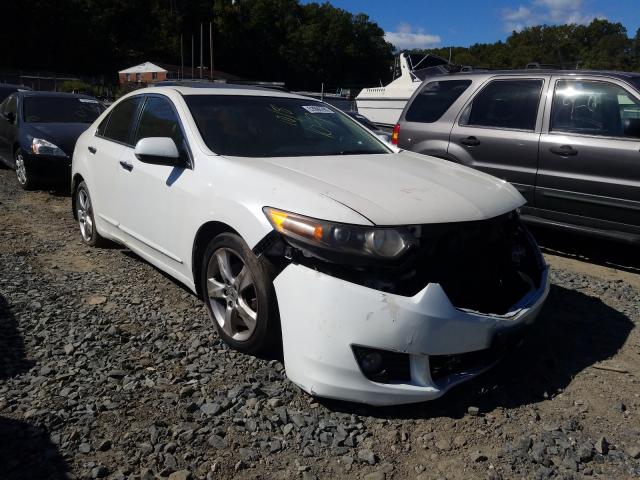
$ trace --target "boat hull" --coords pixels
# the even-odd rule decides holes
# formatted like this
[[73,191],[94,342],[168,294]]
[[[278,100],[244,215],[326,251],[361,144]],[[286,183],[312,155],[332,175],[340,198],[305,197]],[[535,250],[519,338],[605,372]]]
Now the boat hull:
[[397,122],[409,98],[401,98],[391,99],[383,98],[376,98],[356,99],[356,103],[358,112],[366,117],[373,122],[382,126],[394,126]]

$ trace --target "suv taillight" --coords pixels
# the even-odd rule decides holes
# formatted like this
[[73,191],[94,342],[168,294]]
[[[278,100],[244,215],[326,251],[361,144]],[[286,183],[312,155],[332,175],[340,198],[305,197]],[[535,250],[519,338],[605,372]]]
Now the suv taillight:
[[396,124],[393,129],[391,137],[391,143],[394,145],[398,145],[398,141],[400,129],[400,124]]

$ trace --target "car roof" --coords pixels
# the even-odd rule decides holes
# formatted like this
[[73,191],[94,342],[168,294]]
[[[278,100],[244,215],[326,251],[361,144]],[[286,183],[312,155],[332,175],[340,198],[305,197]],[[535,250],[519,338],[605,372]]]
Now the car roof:
[[7,88],[19,90],[30,91],[32,90],[31,87],[24,85],[13,84],[7,83],[0,83],[0,88]]
[[[481,77],[488,78],[494,76],[530,76],[545,75],[582,76],[593,76],[612,77],[624,80],[628,80],[635,77],[640,77],[640,72],[609,71],[597,70],[573,70],[551,69],[540,68],[540,69],[504,70],[476,70],[452,73],[444,76],[451,77],[459,77],[463,78],[474,77]],[[435,77],[428,77],[426,81]]]
[[79,94],[60,92],[36,91],[21,91],[20,94],[24,97],[49,97],[68,98],[72,98],[95,99],[91,95]]
[[317,102],[321,102],[314,98],[274,89],[246,85],[224,84],[225,83],[217,84],[214,83],[206,87],[200,85],[193,87],[178,85],[151,87],[136,91],[135,93],[143,94],[148,93],[162,93],[168,90],[173,90],[184,96],[193,95],[228,95],[291,98],[302,99]]

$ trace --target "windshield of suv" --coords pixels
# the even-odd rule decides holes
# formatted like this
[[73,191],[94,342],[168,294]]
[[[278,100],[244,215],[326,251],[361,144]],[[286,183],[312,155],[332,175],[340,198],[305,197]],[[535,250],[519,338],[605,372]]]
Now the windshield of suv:
[[250,96],[213,95],[187,95],[185,99],[203,138],[210,150],[221,155],[253,157],[314,156],[357,154],[372,154],[391,153],[386,147],[361,126],[344,114],[329,105],[309,99]]
[[632,77],[631,79],[631,83],[640,91],[640,76],[636,77]]
[[102,112],[103,108],[97,100],[89,98],[30,96],[25,96],[23,103],[24,120],[28,123],[92,123]]

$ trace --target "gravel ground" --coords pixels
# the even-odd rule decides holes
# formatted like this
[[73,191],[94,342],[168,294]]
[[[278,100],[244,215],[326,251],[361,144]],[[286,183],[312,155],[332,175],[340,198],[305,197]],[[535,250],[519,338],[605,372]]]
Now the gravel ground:
[[537,325],[525,344],[490,372],[458,388],[436,402],[382,409],[310,398],[286,379],[282,362],[234,353],[219,340],[198,298],[141,259],[122,248],[90,249],[81,244],[65,192],[21,192],[11,171],[0,172],[0,479],[68,478],[169,479],[203,478],[304,479],[339,477],[373,480],[395,479],[640,478],[640,296],[636,272],[618,276],[609,267],[605,276],[583,262],[575,269],[567,258],[552,270],[551,294]]

